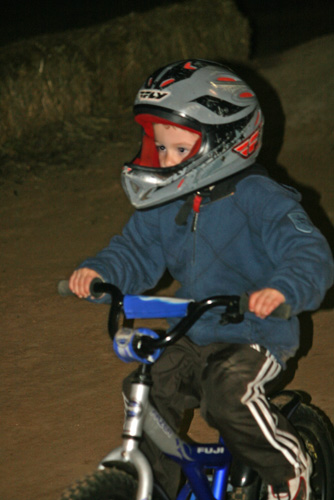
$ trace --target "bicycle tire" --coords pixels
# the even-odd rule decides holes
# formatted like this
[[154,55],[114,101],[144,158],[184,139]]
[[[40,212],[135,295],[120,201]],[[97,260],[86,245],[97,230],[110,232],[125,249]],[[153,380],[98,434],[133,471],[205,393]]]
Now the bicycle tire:
[[[312,460],[313,469],[310,480],[312,493],[312,500],[334,500],[334,453],[333,426],[325,414],[318,407],[311,405],[301,404],[295,411],[290,419],[291,422],[301,437]],[[259,478],[253,484],[243,488],[237,488],[227,496],[229,500],[267,500],[267,485]]]
[[[135,500],[137,488],[137,480],[135,476],[127,471],[114,468],[99,470],[77,481],[61,494],[60,500]],[[165,500],[155,489],[152,500]]]
[[334,452],[333,429],[332,424],[324,413],[318,407],[311,405],[301,404],[292,416],[291,421],[301,437],[312,460],[313,470],[310,480],[313,496],[312,500],[330,500],[334,499]]

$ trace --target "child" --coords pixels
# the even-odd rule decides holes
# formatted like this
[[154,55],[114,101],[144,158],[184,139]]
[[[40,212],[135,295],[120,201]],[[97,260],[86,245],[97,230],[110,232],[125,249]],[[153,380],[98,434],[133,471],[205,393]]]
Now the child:
[[[143,130],[141,150],[133,162],[125,165],[122,174],[123,187],[136,210],[120,236],[115,236],[104,250],[83,262],[70,278],[70,288],[77,296],[88,298],[90,281],[97,276],[120,287],[123,293],[137,294],[154,287],[166,269],[181,284],[176,296],[198,300],[214,295],[249,293],[250,311],[242,324],[221,325],[218,312],[209,311],[193,326],[186,337],[165,351],[152,370],[154,382],[152,400],[172,428],[179,427],[184,409],[200,406],[202,415],[211,426],[220,430],[232,454],[255,469],[268,485],[268,499],[309,500],[311,461],[294,429],[266,400],[267,387],[274,385],[287,360],[296,353],[299,343],[298,313],[318,308],[326,291],[333,284],[333,259],[326,240],[312,223],[299,203],[300,195],[293,189],[279,185],[270,179],[265,169],[255,163],[261,144],[263,118],[255,93],[231,70],[219,64],[202,60],[189,60],[170,64],[151,75],[137,94],[134,107],[135,118]],[[154,468],[156,477],[173,499],[176,495],[179,475],[177,466],[167,458],[161,457],[153,444],[146,441],[143,446]],[[267,317],[282,302],[291,304],[293,316],[289,321]]]

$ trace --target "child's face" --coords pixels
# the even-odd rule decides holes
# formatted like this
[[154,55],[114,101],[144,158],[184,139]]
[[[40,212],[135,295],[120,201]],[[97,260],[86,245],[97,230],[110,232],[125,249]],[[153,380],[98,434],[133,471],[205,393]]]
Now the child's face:
[[170,167],[178,164],[185,160],[192,150],[200,136],[197,134],[176,126],[161,124],[153,124],[154,135],[159,157],[159,162],[161,167]]

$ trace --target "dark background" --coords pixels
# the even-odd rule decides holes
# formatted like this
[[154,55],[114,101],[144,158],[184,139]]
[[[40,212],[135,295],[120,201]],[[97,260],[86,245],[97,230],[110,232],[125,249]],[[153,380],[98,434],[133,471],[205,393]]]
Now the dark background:
[[[56,285],[59,279],[68,277],[77,264],[107,244],[110,236],[120,232],[132,210],[121,188],[120,170],[125,160],[130,160],[129,147],[138,148],[138,135],[132,134],[133,120],[130,110],[112,117],[111,137],[100,143],[110,133],[89,136],[93,128],[79,128],[78,134],[73,134],[73,127],[32,131],[31,139],[23,142],[23,152],[32,151],[30,159],[10,160],[11,177],[0,179],[0,276],[1,308],[0,364],[2,427],[0,438],[0,500],[54,500],[69,483],[93,471],[101,458],[113,447],[119,445],[124,411],[120,392],[122,380],[131,368],[119,361],[111,352],[106,327],[108,310],[73,299],[63,299],[56,295]],[[236,0],[254,27],[253,63],[245,65],[252,71],[266,119],[265,132],[266,164],[272,173],[277,158],[278,166],[274,173],[280,169],[302,193],[304,205],[313,220],[323,231],[333,248],[334,195],[333,144],[331,134],[334,111],[333,98],[333,36],[318,39],[332,30],[334,0]],[[31,1],[1,0],[0,5],[0,45],[36,35],[59,32],[103,22],[141,6],[139,2],[94,1],[60,0]],[[319,406],[334,423],[333,287],[321,310],[311,317],[307,312],[302,319],[302,345],[295,377],[287,389],[297,389],[312,395],[313,404]],[[217,437],[196,416],[190,438],[208,443]],[[144,0],[146,9],[163,3]],[[88,116],[84,123],[95,124],[94,117]],[[173,286],[163,294],[174,295]],[[202,0],[206,6],[212,0]],[[277,52],[292,47],[289,52]]]
[[[15,1],[3,0],[1,4],[0,23],[0,46],[22,39],[43,34],[59,32],[70,29],[82,28],[105,22],[118,16],[124,15],[132,11],[142,12],[160,6],[176,3],[169,0],[80,0],[71,0],[65,1],[47,0]],[[252,56],[256,57],[271,54],[288,48],[325,34],[333,33],[334,23],[334,2],[330,0],[237,0],[238,7],[249,19],[253,30],[252,49]]]

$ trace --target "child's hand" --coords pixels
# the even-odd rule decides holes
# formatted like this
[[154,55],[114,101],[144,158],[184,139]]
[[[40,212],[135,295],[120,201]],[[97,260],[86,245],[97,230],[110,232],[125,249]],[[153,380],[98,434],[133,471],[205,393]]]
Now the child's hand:
[[95,271],[91,269],[87,268],[81,268],[81,269],[74,271],[69,280],[69,286],[70,290],[80,298],[87,298],[90,294],[90,286],[91,282],[94,278],[98,278],[102,279],[100,275]]
[[269,315],[280,305],[285,302],[285,298],[283,294],[277,290],[272,288],[267,288],[251,293],[249,300],[249,310],[257,316],[262,319],[266,318]]

